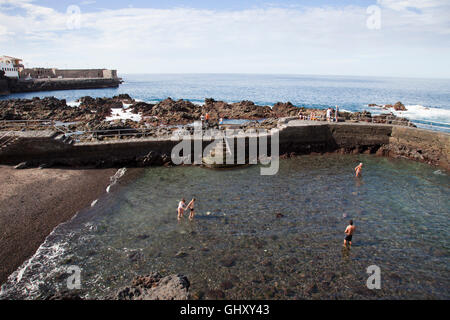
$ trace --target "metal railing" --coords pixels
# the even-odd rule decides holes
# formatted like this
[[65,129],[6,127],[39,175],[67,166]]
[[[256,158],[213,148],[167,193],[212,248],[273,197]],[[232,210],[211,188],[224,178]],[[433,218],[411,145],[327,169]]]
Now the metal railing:
[[14,131],[14,129],[20,128],[21,130],[24,129],[39,128],[52,127],[55,125],[56,121],[52,120],[0,120],[0,129],[11,129],[11,131]]
[[13,133],[15,132],[11,131],[9,131],[1,135],[0,136],[0,149],[3,149],[9,145],[16,140],[17,140],[17,138]]
[[150,136],[154,134],[154,129],[144,128],[129,128],[125,129],[116,129],[94,130],[83,131],[73,132],[69,132],[65,135],[72,137],[76,136],[77,140],[89,139],[93,138],[99,140],[105,138],[112,138],[121,139],[124,137],[135,138],[146,137]]

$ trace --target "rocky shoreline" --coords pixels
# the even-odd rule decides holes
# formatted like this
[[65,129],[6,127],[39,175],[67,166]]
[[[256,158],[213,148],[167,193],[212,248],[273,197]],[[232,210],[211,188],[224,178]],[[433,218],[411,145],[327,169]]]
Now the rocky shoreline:
[[[185,100],[175,100],[168,98],[156,104],[137,101],[126,93],[110,98],[81,97],[75,105],[68,105],[65,100],[52,97],[28,99],[16,99],[0,101],[0,132],[10,131],[4,140],[15,140],[14,144],[0,150],[0,160],[2,164],[15,165],[19,168],[64,166],[75,167],[89,166],[98,168],[121,167],[172,166],[171,151],[175,144],[171,139],[180,127],[193,132],[192,123],[206,113],[210,115],[210,127],[219,128],[218,119],[229,119],[250,120],[236,126],[244,130],[280,128],[293,125],[299,128],[283,130],[280,151],[282,157],[314,153],[368,153],[391,157],[403,157],[449,169],[449,161],[446,152],[449,138],[446,134],[417,129],[409,120],[388,113],[373,115],[369,112],[339,112],[338,122],[326,122],[325,116],[326,110],[297,107],[289,102],[278,102],[273,107],[257,105],[250,101],[234,103],[205,99],[204,105],[197,105]],[[399,110],[405,107],[400,101],[393,105]],[[127,112],[127,119],[120,118],[120,112]],[[47,119],[43,122],[32,122],[37,119]],[[0,145],[4,141],[0,135]],[[130,114],[137,117],[129,119]],[[298,133],[289,134],[293,130]]]
[[[164,128],[168,126],[186,125],[200,119],[201,115],[210,114],[211,123],[217,125],[219,119],[265,120],[261,122],[247,122],[244,126],[270,129],[276,126],[276,119],[284,117],[294,117],[300,114],[305,118],[314,118],[320,120],[325,120],[326,110],[298,107],[289,102],[278,102],[273,107],[256,105],[251,101],[243,101],[235,103],[228,103],[210,98],[205,100],[204,105],[198,105],[186,100],[175,100],[168,98],[156,104],[152,104],[135,100],[127,94],[122,94],[111,98],[94,98],[87,96],[79,99],[77,107],[67,105],[66,100],[52,97],[27,99],[14,99],[0,101],[0,120],[16,121],[49,120],[68,123],[67,130],[74,132],[104,130],[144,129],[148,130],[148,134],[156,136],[169,133]],[[367,111],[350,113],[341,111],[339,115],[340,121],[383,123],[388,123],[394,120],[398,125],[413,126],[408,120],[389,113],[374,115]],[[117,119],[108,122],[107,118],[115,115],[115,110],[124,110],[139,117],[139,121]],[[7,130],[4,125],[0,129]]]

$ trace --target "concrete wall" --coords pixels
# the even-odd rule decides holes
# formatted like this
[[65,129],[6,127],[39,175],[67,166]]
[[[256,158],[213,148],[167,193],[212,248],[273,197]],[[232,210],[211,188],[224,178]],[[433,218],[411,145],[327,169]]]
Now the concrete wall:
[[20,76],[21,78],[25,78],[29,76],[34,79],[47,78],[57,78],[59,77],[66,78],[117,78],[117,70],[101,69],[67,69],[45,68],[26,68],[21,71]]
[[[450,135],[448,134],[412,128],[387,125],[357,124],[330,124],[322,125],[287,127],[280,132],[280,154],[305,154],[313,152],[376,153],[380,155],[395,157],[405,157],[450,169],[449,163],[450,145]],[[105,142],[79,143],[73,145],[64,143],[51,136],[43,137],[23,136],[18,142],[0,153],[0,164],[16,164],[26,160],[35,164],[50,163],[74,166],[122,166],[133,165],[137,158],[145,156],[151,151],[161,154],[170,155],[178,141],[149,139],[122,140]],[[211,142],[205,140],[202,144],[203,149]],[[248,148],[248,137],[244,142]]]

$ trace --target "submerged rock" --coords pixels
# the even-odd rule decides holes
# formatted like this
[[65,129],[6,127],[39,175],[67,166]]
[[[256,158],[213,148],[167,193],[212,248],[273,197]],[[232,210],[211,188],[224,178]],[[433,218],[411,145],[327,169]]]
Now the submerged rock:
[[146,276],[139,276],[134,279],[132,283],[132,286],[121,289],[116,294],[115,299],[122,300],[186,300],[188,297],[190,283],[186,276],[182,275],[171,275],[163,277],[158,273],[153,273]]
[[209,299],[216,300],[220,299],[224,299],[225,297],[225,295],[223,291],[215,289],[211,290],[210,290],[206,293],[206,297]]

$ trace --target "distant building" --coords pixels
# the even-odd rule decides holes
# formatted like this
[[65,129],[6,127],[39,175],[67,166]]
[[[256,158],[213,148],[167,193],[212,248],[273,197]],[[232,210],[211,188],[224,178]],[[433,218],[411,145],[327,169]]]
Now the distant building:
[[117,79],[117,71],[108,69],[67,69],[45,68],[25,68],[20,73],[20,77],[23,78],[41,79],[50,78],[70,79],[87,78],[100,78]]
[[36,79],[47,79],[51,78],[62,79],[92,79],[96,78],[109,79],[119,79],[116,70],[104,69],[67,69],[45,68],[24,68],[22,61],[22,59],[9,56],[0,56],[0,70],[5,72],[5,76],[11,78]]
[[22,63],[22,59],[12,57],[8,56],[1,56],[0,59],[0,70],[4,71],[6,77],[15,78],[19,78],[19,74],[24,68],[24,67]]

